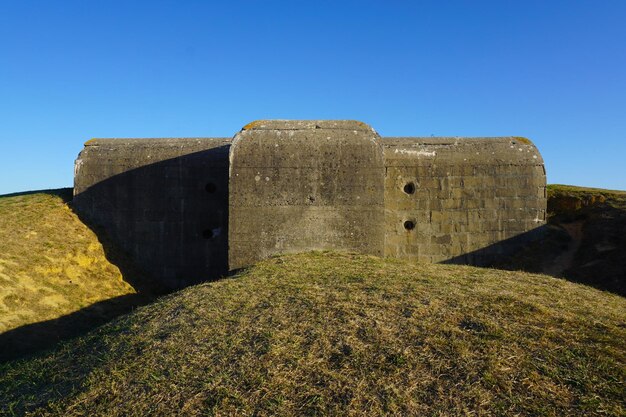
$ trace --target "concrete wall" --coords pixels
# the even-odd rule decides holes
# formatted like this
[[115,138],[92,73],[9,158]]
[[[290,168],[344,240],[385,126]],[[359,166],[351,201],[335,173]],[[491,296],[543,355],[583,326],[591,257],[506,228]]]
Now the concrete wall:
[[229,245],[229,264],[231,269],[243,267],[274,254],[320,249],[348,250],[383,256],[384,244],[384,167],[382,148],[379,136],[366,124],[354,121],[259,121],[246,126],[234,139],[230,152]]
[[543,161],[535,146],[526,138],[505,137],[499,138],[384,138],[386,171],[385,178],[386,235],[385,255],[425,262],[448,261],[481,265],[489,264],[498,256],[514,250],[516,245],[523,244],[525,236],[530,237],[529,232],[545,223],[546,195],[546,181]]
[[154,277],[155,283],[169,289],[182,287],[227,272],[228,216],[228,150],[231,139],[217,138],[177,138],[173,139],[95,139],[86,143],[75,164],[74,206],[81,217],[94,226],[102,228],[119,247],[131,256],[137,265],[149,276]]
[[144,139],[95,139],[86,143],[76,162],[74,206],[83,219],[105,231],[156,283],[172,289],[215,277],[274,254],[319,249],[347,250],[427,262],[452,262],[485,265],[514,250],[545,223],[546,198],[543,160],[534,145],[525,138],[381,138],[366,124],[353,121],[259,121],[246,126],[234,139],[216,138]]

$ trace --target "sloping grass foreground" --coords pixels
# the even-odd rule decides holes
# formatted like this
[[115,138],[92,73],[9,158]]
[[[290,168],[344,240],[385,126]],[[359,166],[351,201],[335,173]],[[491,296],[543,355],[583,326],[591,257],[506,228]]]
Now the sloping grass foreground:
[[0,365],[0,413],[67,416],[226,415],[560,415],[624,415],[626,411],[626,299],[563,280],[540,275],[449,265],[418,265],[366,256],[318,252],[269,259],[230,279],[195,286],[163,298],[61,346],[44,356]]
[[[66,202],[71,199],[72,189],[63,189],[6,196],[0,196],[0,334],[30,324],[54,319],[73,313],[102,301],[135,293],[133,287],[123,280],[120,269],[108,261],[103,248],[96,235],[72,212]],[[0,348],[0,358],[5,350],[19,349],[19,346],[5,342]],[[32,340],[28,337],[23,337],[26,346]],[[47,337],[54,339],[55,331]]]

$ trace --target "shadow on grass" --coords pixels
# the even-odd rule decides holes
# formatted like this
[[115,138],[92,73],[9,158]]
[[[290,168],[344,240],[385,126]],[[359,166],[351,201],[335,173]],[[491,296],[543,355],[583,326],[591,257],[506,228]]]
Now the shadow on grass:
[[139,294],[130,294],[99,302],[64,316],[58,318],[22,326],[0,334],[0,363],[25,357],[53,347],[58,343],[81,335],[121,315],[129,312],[139,306],[147,304],[154,299],[150,296]]
[[[626,210],[620,206],[601,204],[577,213],[575,217],[555,217],[546,225],[524,234],[448,260],[442,263],[453,264],[465,264],[548,274],[626,296],[626,234]],[[152,279],[133,263],[131,256],[122,251],[102,228],[93,224],[79,214],[80,219],[95,233],[103,247],[107,260],[119,268],[125,281],[132,285],[138,293],[102,301],[57,319],[26,325],[0,334],[0,362],[17,359],[52,347],[60,341],[75,337],[103,324],[120,315],[127,313],[137,306],[144,305],[154,300],[156,296],[168,292],[168,288],[158,284],[158,280]],[[44,193],[57,196],[72,207],[72,188],[59,189],[7,194],[0,197],[9,197]],[[569,233],[567,225],[573,222],[581,222],[581,235],[576,238]],[[572,251],[572,257],[555,269],[555,264],[567,251]],[[230,275],[236,275],[237,271],[232,271]]]
[[626,210],[608,205],[598,205],[586,210],[580,211],[574,216],[553,216],[547,224],[524,234],[502,241],[481,249],[452,258],[441,263],[452,264],[463,264],[544,274],[586,285],[626,297],[626,219]]
[[[7,194],[0,197],[12,197],[39,194],[47,194],[59,197],[96,236],[103,248],[106,259],[120,270],[123,280],[131,285],[137,293],[102,301],[70,314],[54,319],[22,326],[0,334],[0,362],[22,358],[53,347],[60,342],[83,334],[162,295],[192,284],[215,279],[226,275],[227,235],[225,231],[209,241],[191,236],[199,245],[199,249],[190,246],[180,247],[180,236],[158,237],[161,226],[156,222],[150,222],[150,227],[141,234],[136,229],[138,222],[133,223],[134,216],[147,212],[153,203],[163,216],[162,222],[166,227],[179,225],[185,214],[169,207],[170,202],[182,198],[195,198],[196,188],[201,188],[203,192],[196,203],[201,214],[191,219],[190,223],[197,228],[206,221],[207,213],[226,230],[227,224],[227,170],[220,166],[216,168],[206,167],[201,162],[208,157],[221,161],[227,154],[224,147],[216,149],[187,155],[125,172],[99,183],[80,195],[79,200],[90,209],[79,210],[71,188],[51,189]],[[171,166],[192,166],[200,171],[199,179],[213,178],[219,189],[213,194],[207,194],[204,190],[204,181],[190,191],[183,187],[146,187],[133,193],[128,192],[132,184],[149,179],[160,181]],[[168,267],[177,254],[187,254],[193,262],[176,264],[173,273],[178,278],[172,286],[172,280],[162,279],[163,267]],[[131,214],[118,212],[120,204],[123,208],[128,203],[133,210]],[[114,217],[127,215],[126,221],[118,223]],[[116,195],[122,191],[128,194],[124,199]],[[189,240],[189,232],[185,231],[184,240]],[[162,249],[163,254],[159,255],[155,249]],[[180,189],[184,189],[183,194],[178,195]],[[100,216],[92,216],[95,210]],[[154,193],[159,197],[155,203]],[[181,279],[188,276],[196,279]]]
[[[129,256],[122,252],[102,228],[92,225],[75,212],[83,223],[93,231],[103,248],[106,259],[120,270],[123,280],[130,284],[138,293],[120,296],[98,302],[72,313],[50,320],[25,325],[0,334],[0,363],[28,356],[53,347],[61,341],[70,339],[83,334],[119,316],[127,313],[139,306],[150,303],[158,296],[168,291],[162,286],[158,285],[156,281],[151,279],[133,263]],[[74,211],[72,206],[73,188],[62,188],[6,194],[0,197],[13,197],[37,194],[48,194],[58,197]]]
[[159,295],[169,292],[167,288],[159,284],[158,280],[151,278],[134,263],[129,255],[123,252],[104,229],[104,228],[93,223],[74,208],[72,203],[73,199],[73,188],[62,188],[60,189],[51,189],[14,193],[4,195],[0,195],[0,197],[11,197],[24,196],[38,194],[46,194],[58,197],[69,207],[85,226],[87,226],[96,236],[104,251],[106,259],[120,270],[124,281],[128,282],[137,292],[146,295]]

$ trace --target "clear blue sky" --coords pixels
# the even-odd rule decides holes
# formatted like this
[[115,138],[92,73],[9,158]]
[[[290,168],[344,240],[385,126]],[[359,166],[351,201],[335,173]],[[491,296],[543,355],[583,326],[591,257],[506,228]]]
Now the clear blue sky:
[[0,1],[0,194],[72,185],[73,161],[85,141],[92,137],[232,136],[249,121],[265,118],[314,119],[359,119],[372,125],[382,136],[525,136],[532,139],[545,157],[549,182],[626,190],[626,1],[310,1],[122,1]]

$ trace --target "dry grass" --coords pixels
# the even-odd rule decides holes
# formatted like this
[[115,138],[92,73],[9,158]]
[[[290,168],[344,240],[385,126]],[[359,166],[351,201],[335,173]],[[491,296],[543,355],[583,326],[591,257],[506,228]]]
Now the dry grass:
[[192,287],[161,299],[38,358],[0,365],[0,414],[141,416],[150,415],[439,415],[624,415],[626,411],[626,299],[587,287],[540,275],[459,266],[414,264],[359,255],[328,253],[308,253],[267,260],[233,278]]
[[66,203],[71,197],[71,188],[44,192],[28,193],[0,197],[0,333],[29,324],[53,319],[72,313],[103,300],[134,293],[134,289],[123,280],[119,269],[107,260],[103,248],[95,234],[79,220]]
[[621,295],[626,297],[626,208],[626,191],[617,191],[561,185],[548,185],[548,222],[540,239],[528,244],[512,256],[500,258],[495,266],[503,269],[522,270],[529,272],[543,273],[560,277]]
[[557,217],[564,220],[571,220],[580,216],[581,212],[585,213],[594,207],[603,206],[625,211],[626,209],[626,191],[581,187],[566,185],[555,184],[547,186],[548,196],[548,214],[552,217]]
[[598,188],[586,187],[558,184],[549,184],[547,189],[553,192],[569,193],[578,194],[582,193],[585,194],[611,194],[625,196],[626,192],[625,190],[611,190]]

